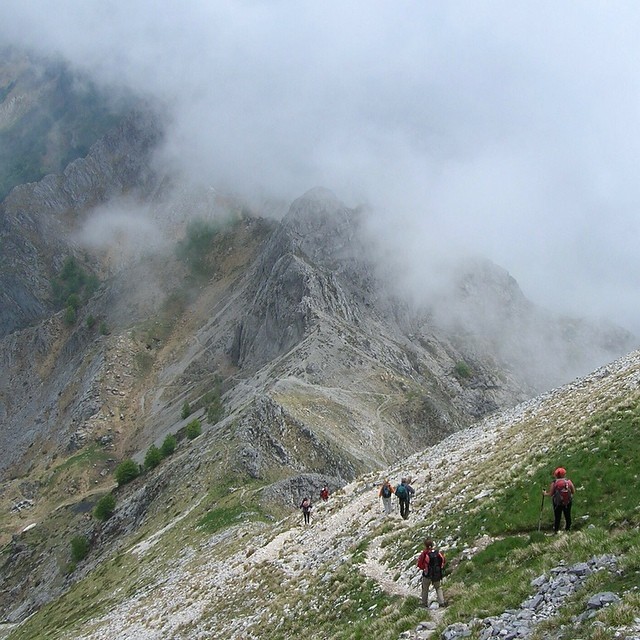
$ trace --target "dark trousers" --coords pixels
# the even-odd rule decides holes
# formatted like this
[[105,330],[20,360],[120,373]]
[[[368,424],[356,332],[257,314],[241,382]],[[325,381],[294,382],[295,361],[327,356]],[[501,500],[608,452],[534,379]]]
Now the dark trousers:
[[303,511],[304,521],[305,524],[310,524],[310,511]]
[[554,505],[554,532],[558,532],[560,528],[561,518],[564,514],[565,526],[565,530],[569,532],[571,525],[571,502],[567,505]]
[[407,519],[409,514],[409,500],[407,499],[400,499],[399,502],[400,514],[403,519]]

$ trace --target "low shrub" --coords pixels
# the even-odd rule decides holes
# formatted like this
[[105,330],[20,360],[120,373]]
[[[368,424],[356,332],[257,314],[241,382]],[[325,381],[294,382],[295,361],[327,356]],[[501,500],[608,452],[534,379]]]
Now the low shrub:
[[167,457],[171,455],[175,450],[177,445],[177,441],[176,437],[170,434],[171,435],[167,435],[162,444],[160,450],[163,457]]
[[97,503],[94,509],[94,515],[97,519],[101,521],[105,521],[110,518],[113,513],[115,509],[116,501],[114,496],[110,493],[102,497]]
[[133,459],[126,459],[117,466],[114,473],[118,485],[121,486],[130,482],[138,476],[140,471],[138,466]]
[[458,361],[454,367],[454,372],[457,377],[464,379],[471,378],[473,374],[470,366],[466,362],[462,361]]
[[199,436],[202,432],[202,428],[201,423],[199,419],[195,419],[186,425],[186,436],[191,440],[192,440]]
[[71,541],[71,554],[73,561],[77,563],[81,561],[88,555],[90,547],[89,540],[84,536],[75,536]]
[[161,451],[156,445],[152,445],[147,451],[144,461],[144,466],[146,470],[152,469],[159,465],[162,460],[163,456]]

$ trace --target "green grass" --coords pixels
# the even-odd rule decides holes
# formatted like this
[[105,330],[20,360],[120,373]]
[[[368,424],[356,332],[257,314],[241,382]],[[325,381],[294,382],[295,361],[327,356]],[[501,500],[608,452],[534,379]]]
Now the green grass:
[[[637,479],[640,468],[640,408],[637,403],[631,403],[590,417],[573,440],[539,454],[532,451],[519,470],[511,469],[492,486],[494,492],[484,500],[473,501],[418,523],[417,530],[436,531],[436,538],[454,540],[446,551],[451,570],[444,583],[451,605],[447,610],[445,619],[448,623],[499,614],[506,609],[516,607],[533,592],[530,580],[560,563],[582,562],[597,554],[612,553],[620,557],[622,574],[615,576],[602,572],[599,588],[621,593],[640,584],[640,484]],[[550,498],[545,498],[541,522],[542,532],[538,532],[542,502],[541,490],[549,486],[552,471],[559,465],[565,466],[577,488],[573,508],[573,530],[567,536],[549,536],[553,519]],[[414,563],[420,546],[413,529],[400,533],[388,547],[386,558],[391,566],[408,566]],[[473,544],[484,533],[495,539],[488,547],[468,559],[462,557],[462,549]]]
[[207,512],[197,520],[197,526],[209,535],[229,527],[250,521],[266,522],[271,520],[260,504],[258,498],[262,483],[245,479],[239,476],[230,476],[216,483],[209,493],[208,502],[211,506]]
[[[303,636],[308,640],[394,640],[430,615],[420,608],[418,598],[391,596],[359,571],[372,543],[379,541],[391,572],[398,576],[415,571],[415,560],[425,536],[447,541],[448,570],[443,586],[450,605],[445,611],[444,624],[501,614],[532,595],[531,580],[562,563],[584,562],[595,555],[614,554],[619,558],[619,573],[599,572],[588,579],[585,587],[565,602],[558,616],[541,626],[537,638],[614,638],[605,630],[595,631],[590,622],[576,626],[572,619],[584,610],[584,601],[592,592],[610,590],[622,596],[623,602],[597,615],[609,627],[622,626],[640,614],[640,534],[639,525],[640,407],[633,403],[587,418],[571,441],[513,458],[517,465],[496,471],[496,460],[503,452],[478,463],[469,475],[469,496],[485,484],[494,490],[490,495],[436,511],[400,527],[386,518],[362,534],[356,521],[334,537],[347,536],[351,547],[338,564],[323,565],[321,559],[306,566],[304,550],[297,549],[300,573],[293,576],[276,564],[252,565],[253,553],[246,552],[247,572],[221,596],[208,602],[203,620],[217,626],[225,615],[229,621],[265,612],[246,632],[272,640]],[[256,545],[251,533],[260,528],[263,544],[276,530],[250,523],[270,520],[259,501],[261,482],[211,471],[210,490],[198,508],[163,537],[162,542],[138,560],[128,554],[107,562],[44,612],[33,617],[11,635],[11,639],[57,637],[55,629],[72,630],[114,605],[114,585],[122,586],[121,599],[139,592],[150,578],[144,567],[162,572],[186,544],[194,548],[232,526],[243,525],[227,537],[232,553]],[[578,488],[574,506],[575,530],[566,535],[548,536],[552,516],[548,497],[544,504],[542,531],[538,532],[542,488],[548,487],[551,471],[561,463]],[[462,551],[484,534],[493,536],[488,546],[472,555]],[[291,544],[305,544],[294,533]],[[285,521],[279,525],[284,532],[289,524]],[[224,627],[216,627],[223,638]]]
[[95,465],[104,464],[111,456],[96,444],[92,444],[83,450],[67,459],[62,463],[53,469],[46,482],[47,487],[51,488],[59,485],[62,476],[69,472],[74,473],[92,471]]
[[625,522],[636,525],[640,524],[640,485],[638,478],[640,467],[640,406],[626,406],[591,418],[588,425],[580,430],[586,435],[579,440],[563,447],[553,448],[544,454],[545,464],[540,464],[531,477],[522,472],[478,507],[457,516],[449,523],[459,530],[459,538],[470,541],[481,530],[493,536],[537,531],[542,506],[542,529],[549,530],[552,519],[551,499],[547,497],[542,504],[542,488],[547,489],[552,479],[551,473],[559,465],[565,466],[577,489],[572,508],[574,528],[579,529],[589,524],[608,527],[613,527]]
[[396,640],[403,631],[415,627],[419,621],[425,618],[424,610],[420,608],[418,598],[401,598],[385,594],[376,583],[364,577],[351,562],[347,562],[334,572],[329,580],[314,581],[307,585],[304,576],[286,586],[286,591],[291,597],[278,598],[276,614],[269,617],[274,621],[259,621],[260,637],[279,639],[299,637],[322,640]]
[[250,507],[243,504],[227,506],[214,508],[210,511],[198,521],[198,526],[204,529],[206,533],[211,534],[231,526],[243,523],[249,521],[267,521],[268,519],[261,509],[256,506]]

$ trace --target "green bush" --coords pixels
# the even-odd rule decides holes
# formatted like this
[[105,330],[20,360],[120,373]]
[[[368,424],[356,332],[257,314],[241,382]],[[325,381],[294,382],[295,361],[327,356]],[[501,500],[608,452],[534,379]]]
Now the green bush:
[[133,459],[126,459],[117,466],[115,470],[115,474],[116,480],[119,486],[126,484],[136,478],[139,474],[139,468]]
[[76,321],[77,314],[75,309],[71,306],[67,306],[65,310],[64,319],[65,324],[69,325],[73,325]]
[[102,497],[97,503],[94,509],[94,515],[97,519],[101,521],[105,521],[110,518],[113,513],[115,509],[116,501],[114,496],[110,493]]
[[86,320],[87,327],[88,329],[92,329],[95,325],[96,321],[95,317],[93,315],[89,315]]
[[144,461],[144,465],[145,469],[150,469],[154,468],[159,465],[163,457],[160,449],[154,445],[151,446],[146,453]]
[[202,432],[201,423],[199,419],[195,419],[186,425],[186,434],[189,439],[192,440],[199,436]]
[[89,299],[98,288],[100,283],[98,277],[93,274],[89,274],[87,278],[85,284],[85,289],[84,293],[85,299]]
[[224,415],[224,409],[222,401],[220,397],[216,397],[209,405],[207,409],[207,419],[210,424],[215,424],[221,420]]
[[70,307],[77,311],[83,301],[88,300],[98,287],[99,281],[96,276],[87,274],[77,262],[74,257],[67,257],[64,262],[62,268],[58,277],[53,279],[51,283],[53,294],[54,302],[57,308]]
[[100,324],[99,331],[101,335],[107,335],[108,333],[108,331],[106,323],[103,320]]
[[75,536],[71,541],[71,552],[72,558],[74,562],[79,562],[85,558],[88,554],[90,546],[88,539],[84,536]]
[[192,412],[192,410],[189,402],[185,401],[183,405],[182,404],[181,417],[182,419],[186,419]]
[[176,437],[172,435],[168,435],[164,440],[161,446],[160,450],[163,457],[167,457],[171,455],[175,451],[177,444]]
[[67,308],[68,307],[72,307],[74,310],[78,311],[77,310],[80,306],[80,297],[75,293],[69,295],[66,301]]
[[454,373],[460,378],[466,379],[472,377],[473,373],[469,365],[463,361],[460,361],[455,364],[454,369]]
[[190,270],[193,276],[204,277],[211,275],[212,267],[209,260],[209,256],[213,248],[213,241],[219,231],[219,225],[208,221],[198,219],[188,224],[186,232],[186,237],[177,243],[177,247],[176,251],[178,259],[182,261]]

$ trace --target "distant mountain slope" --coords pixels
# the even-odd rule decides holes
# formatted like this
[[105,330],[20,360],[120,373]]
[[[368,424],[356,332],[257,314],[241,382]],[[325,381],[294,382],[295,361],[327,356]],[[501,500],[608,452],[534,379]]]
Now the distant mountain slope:
[[130,109],[133,101],[100,92],[89,80],[73,73],[60,61],[43,60],[23,51],[6,47],[0,50],[0,202],[14,186],[39,180],[47,174],[62,172],[69,163],[87,154],[91,145],[116,125]]
[[[379,276],[360,219],[364,212],[349,210],[327,190],[315,189],[294,202],[281,223],[266,223],[228,203],[228,217],[199,251],[208,261],[208,275],[191,283],[187,265],[162,255],[150,256],[115,275],[70,326],[61,314],[30,330],[15,333],[0,344],[0,356],[7,374],[0,389],[1,439],[8,452],[0,468],[20,474],[20,458],[35,439],[47,444],[49,460],[82,434],[85,442],[115,432],[119,454],[139,452],[161,437],[184,426],[179,414],[185,401],[197,408],[211,388],[220,384],[229,417],[242,426],[236,433],[240,448],[235,464],[243,471],[260,477],[273,472],[278,479],[285,468],[349,478],[373,465],[385,465],[407,450],[416,450],[426,438],[446,435],[497,409],[510,406],[599,360],[628,350],[636,341],[627,334],[562,319],[535,309],[504,271],[487,262],[468,266],[448,298],[436,299],[428,307],[414,307]],[[15,190],[5,204],[8,237],[25,239],[29,227],[17,221],[33,220],[32,241],[25,245],[64,256],[64,229],[74,222],[61,223],[74,203],[83,211],[89,202],[120,192],[145,172],[142,159],[121,163],[122,144],[134,155],[151,144],[152,133],[134,124],[105,141],[61,176]],[[311,447],[295,464],[288,454],[274,460],[273,447],[288,451],[288,444],[273,437],[281,420],[312,432]],[[129,367],[128,390],[116,411],[108,400],[109,354],[119,354],[117,344],[127,345],[117,357]],[[40,269],[29,269],[18,253],[0,274],[8,284],[22,263],[21,282],[45,290],[48,282]],[[283,418],[268,418],[263,411],[273,403]],[[110,332],[96,340],[96,317]],[[164,224],[165,209],[156,206],[157,225]],[[208,209],[212,220],[222,220],[220,210]],[[84,184],[97,184],[96,189],[80,190],[80,176]],[[442,321],[445,311],[457,321],[452,325]],[[500,318],[491,336],[491,317]],[[354,425],[345,439],[345,424]],[[321,414],[306,410],[316,404]],[[16,291],[7,285],[2,295]],[[590,330],[572,331],[578,324]],[[55,223],[58,231],[44,233]]]
[[60,274],[66,257],[75,256],[90,269],[92,261],[81,249],[74,235],[78,232],[88,210],[124,193],[145,193],[150,177],[148,164],[150,151],[158,138],[159,132],[149,114],[134,113],[93,145],[87,157],[73,161],[61,174],[50,174],[38,182],[17,186],[0,205],[0,240],[3,249],[0,255],[0,336],[45,319],[60,306],[54,301],[52,282]]

